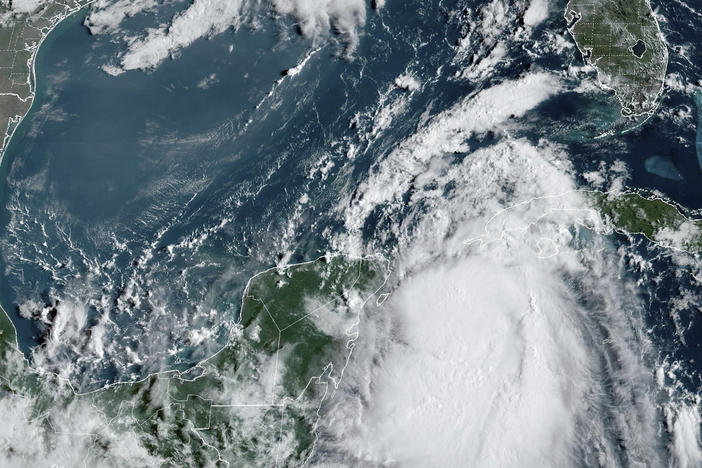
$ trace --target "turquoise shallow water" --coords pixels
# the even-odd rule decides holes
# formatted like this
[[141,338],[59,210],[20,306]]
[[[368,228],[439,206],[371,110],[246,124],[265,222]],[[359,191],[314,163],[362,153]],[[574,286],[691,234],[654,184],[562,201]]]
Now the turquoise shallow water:
[[[314,53],[298,76],[287,77],[281,72],[296,65],[313,49],[286,24],[272,20],[198,41],[152,71],[130,71],[114,78],[100,69],[120,48],[108,36],[91,36],[82,25],[84,13],[71,17],[49,36],[37,59],[38,88],[34,105],[9,145],[3,167],[7,174],[0,216],[8,228],[0,234],[3,304],[17,325],[23,351],[45,345],[58,316],[68,323],[49,367],[70,368],[86,389],[116,379],[131,378],[166,367],[186,368],[217,350],[226,339],[239,311],[240,294],[250,276],[280,261],[304,261],[328,251],[322,231],[334,228],[334,220],[317,215],[335,204],[352,179],[362,177],[373,155],[392,147],[393,141],[376,141],[377,149],[350,164],[346,149],[356,131],[349,125],[405,67],[416,52],[408,43],[418,38],[409,34],[390,34],[377,16],[369,18],[369,33],[385,39],[361,44],[357,61],[340,60],[333,42]],[[407,109],[419,116],[431,99],[437,109],[452,102],[464,89],[451,83],[437,96],[423,96]],[[416,31],[416,10],[408,7],[395,16],[401,30]],[[394,122],[399,137],[415,130],[411,120]],[[138,16],[126,22],[125,28],[143,28],[145,19]],[[290,232],[287,226],[297,209],[296,223],[304,228]],[[437,16],[434,35],[446,33]],[[421,53],[442,60],[430,47]],[[127,359],[128,351],[150,359]],[[310,201],[302,206],[299,201],[303,195]]]
[[[280,73],[301,61],[316,45],[296,35],[288,19],[262,17],[257,25],[199,40],[154,70],[109,76],[99,68],[111,62],[124,44],[113,37],[89,35],[77,14],[53,33],[41,51],[37,65],[39,85],[34,106],[9,147],[3,166],[0,206],[0,298],[19,329],[21,350],[33,355],[35,365],[62,372],[82,391],[168,368],[185,369],[216,351],[231,335],[246,281],[255,273],[280,263],[310,260],[336,247],[348,208],[376,190],[407,190],[388,204],[368,202],[373,211],[364,215],[362,233],[352,238],[395,262],[425,256],[439,267],[453,247],[420,231],[429,223],[453,222],[451,210],[469,190],[481,189],[482,175],[505,185],[496,191],[510,203],[515,178],[494,178],[494,171],[511,174],[510,152],[497,155],[495,168],[488,157],[480,170],[465,172],[460,167],[480,150],[496,151],[505,142],[517,151],[525,145],[552,154],[565,175],[583,187],[609,169],[629,188],[655,190],[691,209],[702,208],[700,142],[702,100],[678,89],[666,90],[659,112],[646,124],[617,138],[594,139],[621,117],[615,96],[597,88],[594,75],[581,74],[582,58],[559,42],[567,39],[561,13],[554,13],[530,36],[516,15],[498,38],[477,31],[486,1],[431,1],[388,1],[383,11],[369,11],[353,60],[341,59],[333,32],[294,78]],[[566,240],[573,233],[573,259],[584,262],[581,272],[563,279],[563,295],[573,296],[573,310],[563,310],[588,339],[602,389],[592,410],[575,430],[589,429],[591,420],[604,420],[615,458],[627,465],[631,427],[608,423],[621,420],[619,409],[630,378],[618,370],[628,362],[608,326],[632,319],[657,358],[681,363],[681,385],[696,395],[702,382],[698,282],[698,260],[691,255],[686,266],[640,237],[611,234],[601,241],[607,264],[589,263],[587,249],[598,236],[583,227],[562,232]],[[392,151],[428,127],[437,114],[474,117],[448,111],[501,82],[544,71],[554,74],[562,90],[523,117],[513,116],[485,133],[470,135],[436,159],[440,167],[410,167],[413,161],[393,161],[400,187],[358,187]],[[126,19],[122,36],[166,21],[189,2],[162,5],[160,16],[144,15]],[[684,61],[672,53],[671,72],[696,81],[702,57],[692,44],[682,43],[693,59]],[[672,26],[693,40],[700,35],[685,20],[672,3],[659,5]],[[591,461],[602,447],[585,440],[573,459]],[[395,79],[408,71],[421,87],[412,93],[394,86]],[[461,123],[444,123],[457,131],[448,138],[461,139]],[[427,180],[451,172],[450,183]],[[610,318],[604,311],[625,296]],[[619,279],[628,289],[609,292]],[[487,101],[499,106],[501,96]],[[393,177],[379,178],[392,186]]]
[[[477,91],[536,69],[561,71],[572,57],[551,52],[534,56],[515,49],[486,82],[454,79],[471,61],[455,62],[455,46],[464,32],[461,15],[448,16],[439,2],[394,4],[391,14],[370,13],[353,61],[341,60],[333,41],[324,44],[294,78],[280,73],[300,62],[312,48],[288,23],[266,19],[256,28],[243,28],[198,41],[152,71],[132,71],[113,78],[100,69],[121,47],[107,36],[90,36],[82,24],[84,13],[70,18],[47,39],[37,62],[38,87],[35,104],[10,144],[3,166],[7,176],[0,199],[0,220],[7,228],[0,233],[1,302],[17,325],[23,352],[45,345],[55,317],[64,317],[67,326],[57,349],[48,354],[47,367],[66,369],[85,389],[169,367],[186,368],[217,350],[226,339],[239,311],[242,290],[250,276],[281,261],[305,261],[330,250],[329,239],[339,228],[344,204],[371,167],[427,120]],[[581,82],[562,82],[570,88],[525,116],[510,134],[536,143],[545,136],[561,147],[578,174],[623,160],[631,170],[631,186],[657,189],[692,208],[702,207],[702,194],[691,189],[702,179],[692,141],[696,128],[682,128],[660,119],[618,139],[592,140],[617,117],[617,103],[609,93],[575,93]],[[391,102],[406,94],[392,85],[395,78],[410,70],[424,86],[403,106],[379,138],[374,136],[379,101]],[[389,221],[379,207],[365,222],[363,233],[390,256],[397,242],[395,226],[402,225],[404,213]],[[456,163],[505,136],[499,132],[466,141],[470,151],[453,155]],[[142,16],[126,21],[124,34],[151,24]],[[689,97],[671,95],[663,106],[691,105]],[[558,17],[542,28],[559,28]],[[358,148],[354,160],[348,157],[350,147]]]
[[668,159],[658,156],[649,157],[645,162],[646,171],[663,178],[675,181],[680,181],[684,179],[673,163]]
[[[240,291],[248,277],[264,265],[231,247],[231,239],[240,237],[246,208],[240,209],[238,226],[195,248],[182,247],[182,253],[166,254],[166,246],[201,238],[206,231],[231,219],[245,193],[256,190],[267,165],[276,163],[280,154],[274,149],[261,154],[256,147],[277,130],[268,110],[255,110],[280,77],[281,65],[293,66],[307,47],[300,42],[282,43],[274,32],[246,30],[193,44],[177,61],[169,61],[151,73],[136,71],[113,77],[98,69],[96,57],[110,54],[116,47],[106,39],[92,37],[82,25],[84,13],[67,19],[46,41],[37,60],[38,89],[34,105],[8,146],[3,168],[8,174],[1,217],[10,229],[3,233],[3,266],[9,272],[2,283],[3,303],[8,311],[14,311],[22,348],[26,350],[44,340],[42,327],[16,316],[22,303],[53,310],[68,307],[84,320],[88,329],[101,326],[109,309],[123,311],[110,320],[135,350],[139,345],[138,328],[150,328],[156,347],[167,348],[166,340],[174,339],[173,319],[186,329],[198,323],[216,328],[236,318]],[[278,115],[296,111],[292,105],[278,107]],[[220,328],[211,347],[227,336]],[[156,284],[178,284],[176,289],[150,286]],[[197,84],[214,75],[208,88]],[[211,320],[205,307],[219,310]],[[248,119],[253,119],[246,134],[241,130]],[[106,365],[106,376],[120,373]],[[158,298],[141,302],[148,294],[159,294]],[[174,306],[179,310],[171,314],[159,313]],[[230,53],[228,48],[235,40],[240,46]],[[143,322],[137,325],[133,314],[142,315]],[[190,274],[188,265],[203,264]],[[205,346],[197,355],[209,352]]]

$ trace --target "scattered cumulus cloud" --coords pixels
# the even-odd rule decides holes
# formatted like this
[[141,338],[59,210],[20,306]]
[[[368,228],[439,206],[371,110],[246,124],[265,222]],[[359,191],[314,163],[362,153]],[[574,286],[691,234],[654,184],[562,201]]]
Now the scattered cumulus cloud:
[[90,30],[91,34],[98,34],[113,33],[117,31],[121,23],[126,17],[130,17],[153,8],[157,5],[156,0],[120,0],[115,2],[110,0],[98,0],[94,5],[90,13],[84,21],[84,25]]
[[217,83],[218,81],[217,74],[213,73],[204,78],[198,82],[197,87],[204,90]]
[[534,27],[544,21],[548,17],[549,11],[549,0],[531,0],[529,5],[525,12],[523,19],[526,26]]
[[388,202],[392,206],[398,202],[412,184],[412,178],[425,172],[433,162],[443,154],[467,151],[465,141],[473,134],[479,134],[496,128],[511,118],[521,116],[557,92],[560,86],[557,78],[547,73],[534,73],[512,81],[506,81],[472,96],[467,97],[439,116],[410,138],[402,143],[372,169],[369,178],[361,184],[355,198],[344,211],[348,231],[352,233],[360,232],[367,216],[378,206]]
[[[194,0],[187,8],[176,14],[168,24],[149,29],[143,35],[128,39],[127,49],[118,57],[118,63],[104,66],[106,72],[115,75],[128,70],[154,68],[167,58],[172,56],[198,39],[219,34],[229,29],[236,29],[260,10],[261,2],[252,0]],[[334,31],[340,38],[346,55],[350,56],[358,45],[360,32],[366,21],[367,0],[272,0],[271,7],[276,14],[291,16],[296,22],[301,34],[317,46]],[[86,19],[85,24],[93,34],[115,33],[125,18],[152,8],[155,0],[140,0],[136,2],[122,0],[115,3],[100,1]],[[375,7],[380,8],[381,4],[376,2]]]
[[349,49],[353,50],[358,43],[358,28],[364,26],[366,19],[366,0],[272,0],[277,12],[293,16],[298,21],[299,27],[303,35],[317,42],[333,27],[346,39]]
[[395,85],[399,88],[409,91],[413,91],[418,90],[421,86],[420,82],[412,75],[407,73],[402,75],[401,75],[395,79]]
[[47,2],[45,0],[12,0],[12,11],[19,13],[30,13],[38,9],[42,5]]
[[145,37],[133,41],[126,52],[121,58],[121,66],[123,70],[144,69],[152,68],[158,65],[172,54],[200,38],[221,33],[230,28],[237,28],[241,23],[241,17],[243,2],[239,0],[195,0],[186,10],[175,16],[170,25],[157,29],[150,29]]
[[87,398],[77,399],[67,405],[62,404],[60,395],[63,390],[54,392],[55,399],[51,408],[38,417],[30,417],[36,410],[37,401],[32,397],[24,394],[9,394],[0,399],[0,409],[3,415],[3,423],[0,427],[0,464],[7,468],[34,466],[63,466],[67,467],[94,466],[126,467],[135,466],[160,466],[165,461],[150,454],[146,448],[132,433],[118,430],[105,420]]
[[[396,286],[387,303],[392,313],[366,318],[352,363],[348,367],[338,401],[327,408],[321,423],[322,440],[315,463],[421,466],[431,462],[447,465],[504,466],[567,466],[575,451],[585,451],[606,466],[618,463],[621,440],[627,445],[627,464],[662,461],[665,450],[659,439],[655,405],[649,393],[652,377],[641,357],[646,340],[640,337],[641,324],[632,319],[637,307],[634,282],[623,279],[619,257],[605,238],[596,235],[583,247],[574,226],[582,226],[584,216],[595,227],[602,222],[578,188],[575,173],[563,149],[555,144],[510,138],[510,129],[519,126],[519,118],[562,89],[558,77],[536,72],[476,92],[428,120],[417,131],[376,160],[365,179],[337,206],[346,228],[332,239],[337,249],[359,253],[376,250],[391,237],[397,246],[393,250]],[[604,410],[613,404],[600,376],[611,371],[621,393],[631,396],[626,402],[617,401],[623,415],[614,422]],[[470,142],[489,131],[501,135],[496,143],[473,150]],[[620,365],[616,370],[601,368],[602,356],[613,356]],[[592,335],[592,330],[604,330],[608,340]],[[594,298],[595,307],[581,303],[582,297]],[[609,168],[623,178],[626,167]],[[372,231],[376,222],[384,229]]]

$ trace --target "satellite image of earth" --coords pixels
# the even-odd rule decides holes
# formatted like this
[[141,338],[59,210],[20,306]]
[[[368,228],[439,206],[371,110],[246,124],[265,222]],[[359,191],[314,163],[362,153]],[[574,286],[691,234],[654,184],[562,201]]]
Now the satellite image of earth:
[[702,467],[702,0],[0,0],[0,325],[0,467]]

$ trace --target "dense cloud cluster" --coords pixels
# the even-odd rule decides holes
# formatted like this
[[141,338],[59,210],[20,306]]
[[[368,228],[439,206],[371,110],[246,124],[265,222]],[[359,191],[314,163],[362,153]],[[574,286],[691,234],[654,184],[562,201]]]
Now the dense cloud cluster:
[[[306,168],[313,180],[349,180],[324,187],[337,189],[331,208],[314,212],[341,225],[320,234],[333,250],[354,255],[389,253],[393,268],[388,295],[356,323],[359,333],[341,380],[319,411],[318,443],[309,466],[572,466],[575,459],[597,461],[601,466],[643,465],[693,467],[702,463],[699,404],[671,398],[665,408],[667,439],[663,438],[657,392],[672,394],[679,386],[652,353],[640,312],[644,308],[628,268],[647,268],[629,251],[611,242],[611,230],[582,189],[621,192],[629,175],[625,163],[617,162],[593,172],[579,174],[563,143],[525,136],[529,115],[563,92],[576,93],[572,70],[548,71],[533,65],[508,78],[497,72],[512,52],[539,43],[544,49],[565,50],[564,38],[549,32],[533,41],[529,35],[553,13],[549,0],[493,0],[463,12],[466,34],[450,46],[456,68],[454,83],[481,83],[440,108],[438,91],[419,119],[407,109],[444,74],[445,62],[428,71],[411,62],[402,73],[378,84],[378,96],[356,114],[335,143],[344,150],[343,163],[326,153]],[[115,75],[129,70],[153,68],[197,40],[240,27],[265,13],[293,18],[301,34],[315,46],[334,37],[344,54],[356,50],[370,8],[391,8],[382,0],[195,0],[161,25],[124,39],[126,47],[106,70]],[[110,361],[110,323],[106,317],[84,333],[88,312],[84,304],[68,299],[56,304],[22,303],[19,312],[51,328],[51,339],[33,355],[36,366],[63,369],[67,379],[78,372],[65,356],[84,353],[87,359]],[[20,447],[23,459],[33,461],[30,448],[21,442],[50,436],[66,453],[42,452],[40,456],[75,463],[77,455],[90,450],[92,442],[65,442],[62,435],[23,422],[25,402],[17,398],[0,400],[14,430],[0,433],[4,445]],[[65,416],[54,414],[60,429],[101,433],[115,444],[104,459],[126,453],[125,465],[156,463],[138,442],[87,423],[86,409],[76,406]],[[99,0],[84,23],[93,34],[120,34],[123,20],[158,7],[156,0]],[[300,213],[314,202],[306,191],[286,217],[284,243],[311,227]],[[167,321],[162,329],[187,329],[189,322],[168,308],[158,291],[147,299]],[[118,308],[143,296],[135,283],[128,283],[116,302]],[[412,129],[402,138],[393,133],[393,123],[412,116]],[[277,82],[297,80],[310,54]],[[203,91],[222,76],[210,73],[196,85]],[[131,359],[135,365],[156,355],[150,347]],[[261,370],[261,381],[278,371],[276,362]],[[192,344],[206,344],[212,337],[193,333]],[[227,388],[233,401],[241,388]],[[251,416],[248,421],[251,428],[263,423]],[[657,377],[651,371],[651,361],[660,366]],[[288,252],[278,258],[283,264],[291,258]],[[665,233],[674,242],[681,232]],[[167,349],[166,339],[152,346]],[[78,299],[85,291],[67,291]],[[329,322],[327,329],[348,327]]]
[[[361,28],[365,25],[368,6],[366,0],[273,0],[270,6],[256,0],[196,0],[184,10],[176,14],[169,23],[157,28],[147,30],[143,36],[129,39],[128,49],[119,56],[118,64],[106,67],[106,71],[115,75],[127,70],[153,68],[170,56],[200,38],[219,34],[229,29],[237,29],[245,22],[252,19],[268,6],[278,15],[288,15],[294,19],[300,33],[317,45],[333,32],[339,36],[343,54],[350,55],[358,44]],[[124,1],[113,2],[99,1],[84,22],[93,34],[116,33],[124,18],[152,9],[155,5],[154,0],[140,0],[136,2]],[[380,8],[382,3],[376,3],[374,8]]]

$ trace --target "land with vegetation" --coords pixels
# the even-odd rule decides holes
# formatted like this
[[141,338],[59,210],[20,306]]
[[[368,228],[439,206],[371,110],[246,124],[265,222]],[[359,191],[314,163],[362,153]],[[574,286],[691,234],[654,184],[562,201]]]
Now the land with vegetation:
[[[116,462],[113,448],[132,439],[152,464],[156,459],[161,466],[253,466],[264,463],[268,466],[288,466],[301,464],[310,456],[316,441],[315,431],[321,405],[331,396],[338,385],[356,341],[361,313],[370,301],[373,305],[387,277],[387,262],[374,258],[354,259],[337,256],[321,258],[313,262],[268,270],[253,277],[244,292],[240,320],[227,345],[217,354],[184,373],[172,371],[149,376],[139,382],[119,383],[88,394],[76,394],[69,384],[52,374],[42,374],[32,369],[18,349],[14,326],[5,313],[0,313],[0,382],[0,402],[12,401],[25,407],[26,423],[35,428],[34,434],[48,446],[55,445],[57,437],[69,434],[84,441],[88,451],[87,466]],[[27,461],[19,450],[9,450],[9,456],[19,463]]]
[[702,220],[686,216],[673,204],[659,197],[649,197],[635,193],[613,194],[597,192],[590,192],[589,196],[600,213],[616,230],[632,234],[640,234],[661,245],[691,252],[696,252],[702,250]]
[[597,70],[599,82],[604,88],[613,90],[620,102],[623,115],[628,117],[645,116],[652,114],[656,107],[663,88],[668,61],[668,53],[663,36],[648,0],[570,0],[566,7],[565,18],[568,23],[568,29],[586,62]]

